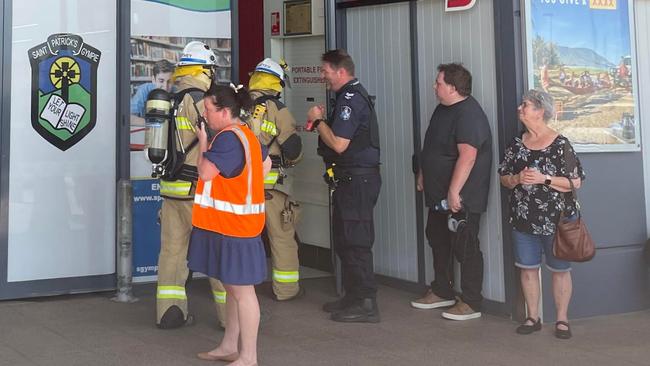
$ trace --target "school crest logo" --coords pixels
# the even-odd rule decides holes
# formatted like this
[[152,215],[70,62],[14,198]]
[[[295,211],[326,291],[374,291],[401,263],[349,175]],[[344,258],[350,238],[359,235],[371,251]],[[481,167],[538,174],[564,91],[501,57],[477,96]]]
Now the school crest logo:
[[89,45],[84,43],[82,37],[74,34],[61,33],[50,35],[46,41],[28,50],[32,73],[31,120],[32,127],[46,140],[61,150],[65,151],[83,139],[94,127],[96,123],[97,105],[97,70],[100,60],[101,52]]

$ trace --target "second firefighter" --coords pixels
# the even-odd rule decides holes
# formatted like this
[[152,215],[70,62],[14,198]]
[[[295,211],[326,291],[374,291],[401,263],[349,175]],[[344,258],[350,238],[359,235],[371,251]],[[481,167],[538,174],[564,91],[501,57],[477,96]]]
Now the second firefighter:
[[255,104],[252,116],[249,120],[250,127],[261,143],[267,147],[272,161],[272,170],[265,176],[266,218],[266,229],[269,240],[272,262],[273,295],[276,300],[281,301],[292,300],[305,292],[299,285],[299,270],[298,245],[295,236],[295,227],[300,207],[292,198],[292,180],[291,168],[302,159],[302,142],[296,131],[296,122],[289,110],[279,99],[284,86],[284,68],[270,58],[266,58],[256,66],[249,83],[249,90]]

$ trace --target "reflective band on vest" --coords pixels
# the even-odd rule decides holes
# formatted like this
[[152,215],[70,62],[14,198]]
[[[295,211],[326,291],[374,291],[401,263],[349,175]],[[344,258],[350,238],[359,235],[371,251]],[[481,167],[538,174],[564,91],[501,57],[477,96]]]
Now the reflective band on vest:
[[215,303],[224,304],[226,303],[226,300],[227,292],[213,291],[213,295]]
[[275,123],[271,121],[265,120],[264,120],[261,126],[262,131],[267,133],[272,136],[276,136],[278,133],[278,131]]
[[[194,203],[199,205],[203,208],[209,207],[221,211],[231,213],[237,215],[247,215],[264,213],[265,209],[265,203],[257,204],[244,204],[242,205],[220,200],[216,200],[208,195],[202,194],[204,195],[195,194]],[[212,188],[212,181],[204,183],[204,192],[209,192]]]
[[233,132],[238,137],[244,149],[245,164],[241,173],[237,176],[228,178],[218,175],[208,182],[199,179],[196,190],[192,214],[192,224],[196,227],[229,236],[241,238],[251,238],[260,235],[265,223],[265,205],[262,158],[262,149],[260,143],[246,124],[230,126],[218,133]]
[[280,271],[273,269],[273,280],[278,282],[285,283],[293,283],[298,282],[299,278],[299,272],[297,271]]
[[271,171],[265,176],[264,180],[264,184],[276,184],[276,183],[278,180],[279,176],[279,172],[277,171]]
[[189,130],[194,131],[194,127],[189,119],[185,117],[176,117],[176,125],[178,130]]
[[173,181],[173,182],[161,180],[160,185],[160,194],[165,195],[184,196],[188,196],[191,190],[192,184],[191,182],[183,181]]
[[185,288],[181,286],[157,286],[157,299],[173,299],[186,300],[187,298]]
[[218,211],[226,212],[237,215],[252,215],[264,213],[264,205],[263,203],[256,205],[237,205],[233,203],[224,201],[218,201],[211,198],[213,197],[198,196],[194,196],[194,202],[204,208],[208,207],[213,208]]

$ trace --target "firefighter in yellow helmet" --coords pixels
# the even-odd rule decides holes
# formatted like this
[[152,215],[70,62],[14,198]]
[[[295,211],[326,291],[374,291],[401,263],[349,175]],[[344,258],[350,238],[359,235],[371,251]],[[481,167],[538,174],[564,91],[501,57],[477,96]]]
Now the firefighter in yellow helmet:
[[296,122],[289,110],[279,99],[283,88],[286,63],[282,66],[270,58],[266,58],[256,66],[249,83],[249,91],[255,103],[253,114],[249,120],[250,127],[261,143],[267,146],[273,163],[271,170],[265,178],[266,214],[266,228],[271,250],[273,290],[274,298],[280,302],[300,297],[304,292],[299,283],[298,245],[295,238],[295,229],[299,208],[298,204],[291,198],[292,190],[292,181],[291,168],[302,159],[302,142],[296,131]]
[[[216,57],[212,50],[202,42],[192,41],[186,45],[172,77],[176,91],[175,98],[178,103],[173,134],[169,133],[169,139],[174,139],[177,162],[170,170],[174,171],[173,176],[161,178],[160,194],[164,198],[160,215],[161,225],[161,246],[158,265],[157,308],[157,327],[164,329],[174,328],[193,323],[193,316],[188,313],[187,298],[185,285],[188,278],[187,255],[192,223],[192,208],[198,175],[196,167],[198,148],[196,133],[198,129],[197,125],[204,111],[203,94],[210,86],[214,76],[216,65]],[[216,306],[220,326],[225,328],[225,312],[226,290],[220,281],[210,278],[212,293]]]

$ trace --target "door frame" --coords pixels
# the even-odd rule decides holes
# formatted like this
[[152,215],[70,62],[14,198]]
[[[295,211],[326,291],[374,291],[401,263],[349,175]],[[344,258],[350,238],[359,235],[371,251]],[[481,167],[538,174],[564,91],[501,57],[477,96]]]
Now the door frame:
[[[327,26],[332,22],[334,29],[326,31],[326,40],[333,40],[331,43],[327,41],[328,49],[338,48],[347,49],[347,8],[376,6],[395,3],[409,2],[409,27],[411,67],[411,91],[413,96],[411,105],[412,111],[413,144],[412,169],[413,174],[417,176],[417,168],[419,164],[419,158],[421,147],[420,98],[418,98],[420,85],[419,81],[417,15],[417,0],[394,0],[368,1],[362,0],[349,4],[336,4],[336,0],[328,0],[328,10],[335,13],[336,18],[334,22],[326,21]],[[395,284],[399,287],[420,292],[427,286],[426,277],[425,245],[424,230],[424,195],[416,189],[417,179],[414,179],[413,191],[415,196],[416,234],[416,253],[417,263],[413,263],[417,266],[417,283],[399,279],[380,276],[385,283]]]

